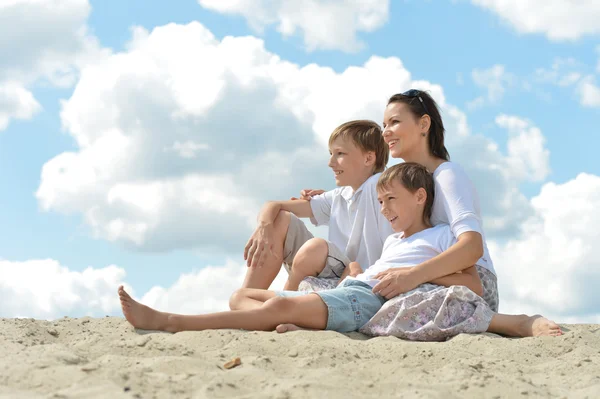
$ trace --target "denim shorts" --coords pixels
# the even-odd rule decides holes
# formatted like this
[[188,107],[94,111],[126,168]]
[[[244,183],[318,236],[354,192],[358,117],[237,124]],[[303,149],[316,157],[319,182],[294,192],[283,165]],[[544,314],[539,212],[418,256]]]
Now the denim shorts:
[[[319,295],[328,308],[328,317],[326,330],[331,330],[339,332],[348,332],[357,331],[373,317],[381,308],[386,301],[386,299],[372,292],[372,287],[361,281],[353,279],[345,279],[338,287],[313,293]],[[278,291],[276,295],[286,297],[295,297],[309,294],[311,292],[303,291]]]

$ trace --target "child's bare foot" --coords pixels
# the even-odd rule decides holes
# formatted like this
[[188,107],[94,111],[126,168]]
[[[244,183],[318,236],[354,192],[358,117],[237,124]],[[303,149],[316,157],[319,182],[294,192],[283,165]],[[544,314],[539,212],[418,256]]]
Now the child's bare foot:
[[283,333],[292,331],[307,330],[294,324],[281,324],[276,327],[276,331],[279,333]]
[[563,334],[561,329],[559,325],[552,321],[540,315],[535,315],[533,316],[527,317],[523,320],[522,324],[523,334],[524,337],[539,336],[559,336]]
[[124,290],[123,286],[119,286],[118,292],[123,313],[129,323],[136,328],[147,330],[156,330],[171,331],[168,327],[169,314],[157,311],[136,301]]

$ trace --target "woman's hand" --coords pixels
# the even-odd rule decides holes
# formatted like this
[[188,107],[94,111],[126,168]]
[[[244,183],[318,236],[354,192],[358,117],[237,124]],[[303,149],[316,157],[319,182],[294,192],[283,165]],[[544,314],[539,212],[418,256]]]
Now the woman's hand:
[[297,199],[309,201],[315,196],[321,194],[325,192],[325,190],[319,189],[305,189],[300,191],[300,198],[292,197],[291,200],[299,200]]
[[421,284],[417,279],[414,273],[412,273],[412,267],[405,267],[401,268],[394,268],[383,271],[376,275],[375,278],[381,281],[373,287],[373,292],[389,299],[412,290]]
[[266,225],[262,226],[258,226],[246,245],[244,251],[244,258],[247,262],[247,267],[262,267],[269,256],[275,256],[272,243],[274,242],[274,229],[272,225]]

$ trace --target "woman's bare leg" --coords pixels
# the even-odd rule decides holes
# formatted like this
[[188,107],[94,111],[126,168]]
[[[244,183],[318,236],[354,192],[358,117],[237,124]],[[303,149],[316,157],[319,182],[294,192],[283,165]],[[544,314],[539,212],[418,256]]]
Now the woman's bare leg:
[[260,308],[266,301],[276,296],[274,291],[260,289],[242,288],[235,291],[230,298],[229,303],[230,310],[247,310]]
[[285,241],[289,226],[291,216],[289,212],[285,211],[280,211],[273,225],[275,232],[275,242],[273,242],[273,254],[269,254],[263,266],[259,267],[247,267],[245,279],[241,288],[249,288],[268,289],[280,270],[283,262],[283,254]]
[[311,294],[290,298],[276,296],[266,301],[260,308],[248,310],[239,310],[200,315],[181,315],[157,311],[134,300],[126,293],[121,285],[118,291],[124,315],[130,324],[137,328],[149,330],[159,330],[171,332],[214,329],[238,329],[272,331],[281,323],[291,323],[305,328],[318,329],[326,329],[328,314],[327,306],[317,294]]
[[559,325],[552,321],[540,315],[529,316],[527,315],[515,315],[495,314],[487,331],[503,335],[514,337],[552,336],[561,336],[562,332]]
[[323,271],[324,267],[325,267],[329,250],[327,241],[320,238],[312,238],[305,243],[298,251],[294,259],[288,279],[284,286],[284,290],[296,291],[304,278],[310,276],[316,276]]

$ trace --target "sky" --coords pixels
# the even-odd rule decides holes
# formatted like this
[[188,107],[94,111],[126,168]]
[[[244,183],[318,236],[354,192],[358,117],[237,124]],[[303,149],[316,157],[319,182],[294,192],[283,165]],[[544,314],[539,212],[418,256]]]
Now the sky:
[[[333,174],[327,167],[327,137],[336,126],[351,119],[371,119],[381,123],[387,97],[412,88],[427,90],[440,104],[447,129],[446,141],[452,160],[463,166],[477,187],[481,201],[486,237],[498,276],[502,313],[540,313],[567,323],[600,322],[600,232],[600,164],[598,160],[600,95],[600,2],[594,0],[440,0],[436,1],[400,0],[181,0],[177,2],[129,0],[0,0],[0,225],[0,317],[54,318],[121,314],[116,289],[122,282],[145,304],[176,313],[202,313],[227,309],[228,296],[241,285],[244,275],[243,248],[252,231],[262,202],[290,198],[304,188],[334,188]],[[284,276],[280,273],[272,288],[281,288]],[[312,229],[317,235],[326,236],[326,228]]]

